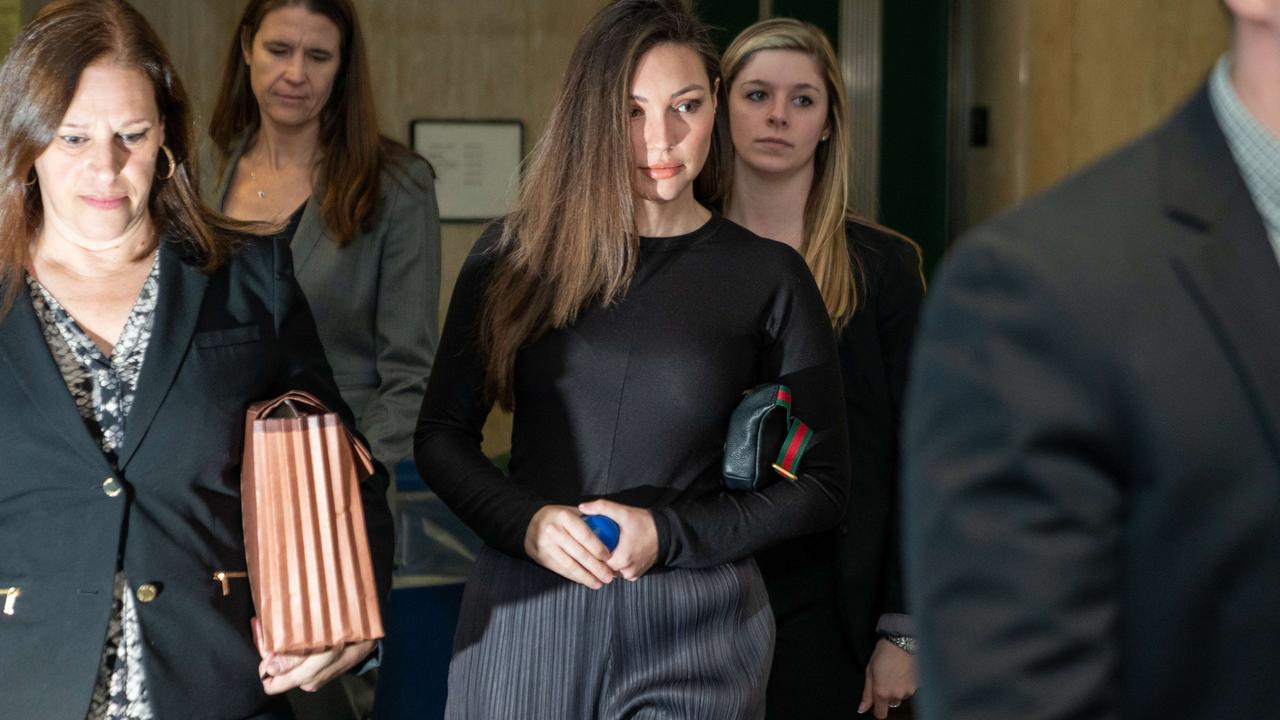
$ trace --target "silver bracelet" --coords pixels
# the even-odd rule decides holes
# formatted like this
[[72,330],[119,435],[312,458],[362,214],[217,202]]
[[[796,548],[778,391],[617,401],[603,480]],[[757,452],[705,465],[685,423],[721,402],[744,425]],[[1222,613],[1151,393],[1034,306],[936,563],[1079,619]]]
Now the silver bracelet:
[[911,655],[915,655],[918,649],[918,640],[913,636],[889,633],[887,633],[882,636],[890,642],[904,651]]

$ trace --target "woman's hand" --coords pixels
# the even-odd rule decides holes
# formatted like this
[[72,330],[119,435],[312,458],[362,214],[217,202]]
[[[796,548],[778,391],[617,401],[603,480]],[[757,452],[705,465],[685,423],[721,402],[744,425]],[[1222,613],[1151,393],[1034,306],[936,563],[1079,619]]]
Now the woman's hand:
[[610,556],[609,551],[585,523],[576,509],[561,505],[549,505],[538,510],[530,521],[524,541],[524,548],[527,555],[540,565],[566,578],[595,590],[612,581],[615,572],[605,562]]
[[278,695],[294,688],[300,688],[307,692],[314,692],[334,678],[344,673],[369,656],[376,644],[373,640],[349,644],[336,648],[303,655],[267,653],[263,651],[262,629],[258,620],[255,616],[251,621],[255,638],[262,661],[259,666],[259,673],[266,695]]
[[618,524],[620,532],[619,543],[607,560],[608,568],[629,581],[638,580],[657,561],[658,541],[656,526],[649,510],[625,505],[606,500],[596,500],[578,505],[578,511],[584,514],[606,516]]
[[860,714],[872,709],[875,718],[882,720],[889,717],[889,709],[896,708],[905,700],[914,695],[917,689],[917,670],[915,657],[885,639],[880,639],[876,645],[866,670],[863,697],[858,710]]

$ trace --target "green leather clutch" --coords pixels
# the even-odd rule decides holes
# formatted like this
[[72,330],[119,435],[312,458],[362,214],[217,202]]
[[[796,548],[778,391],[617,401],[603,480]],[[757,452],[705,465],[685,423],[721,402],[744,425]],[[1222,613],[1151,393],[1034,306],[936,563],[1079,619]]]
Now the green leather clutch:
[[813,433],[806,424],[791,414],[791,392],[787,386],[780,384],[762,384],[748,392],[731,415],[724,448],[723,471],[724,484],[729,490],[760,490],[779,475],[794,482],[802,456],[810,445]]

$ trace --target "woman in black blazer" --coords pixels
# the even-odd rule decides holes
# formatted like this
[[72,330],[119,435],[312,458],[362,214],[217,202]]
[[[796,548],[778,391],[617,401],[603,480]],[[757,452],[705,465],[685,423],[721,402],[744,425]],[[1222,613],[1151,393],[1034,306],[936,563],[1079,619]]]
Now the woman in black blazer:
[[899,433],[908,354],[924,289],[919,250],[911,241],[891,231],[853,217],[847,210],[848,112],[836,55],[820,29],[791,19],[771,19],[747,28],[727,49],[723,62],[736,162],[725,215],[755,232],[796,247],[814,273],[838,336],[852,464],[849,509],[839,529],[782,545],[757,556],[775,614],[778,633],[767,701],[769,717],[847,717],[867,711],[882,719],[916,690],[913,625],[903,606],[897,530]]
[[[59,0],[43,8],[19,35],[0,70],[0,142],[6,180],[0,190],[0,438],[5,448],[0,495],[0,693],[6,717],[78,720],[82,718],[288,718],[288,707],[268,696],[295,686],[313,687],[369,658],[372,643],[359,643],[304,657],[259,657],[250,627],[254,609],[247,581],[233,580],[225,592],[213,574],[245,570],[239,475],[246,406],[289,389],[306,389],[349,416],[338,395],[284,244],[236,239],[236,227],[200,206],[193,180],[190,104],[159,40],[140,14],[122,0]],[[391,535],[381,471],[361,488],[380,589],[389,589]]]

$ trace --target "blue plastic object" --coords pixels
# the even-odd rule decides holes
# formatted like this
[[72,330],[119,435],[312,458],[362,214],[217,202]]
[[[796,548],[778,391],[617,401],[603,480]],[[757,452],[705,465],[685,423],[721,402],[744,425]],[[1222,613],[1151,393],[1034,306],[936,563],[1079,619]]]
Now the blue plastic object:
[[620,529],[616,522],[606,516],[600,515],[584,515],[583,518],[587,525],[611,552],[616,548],[620,537]]

